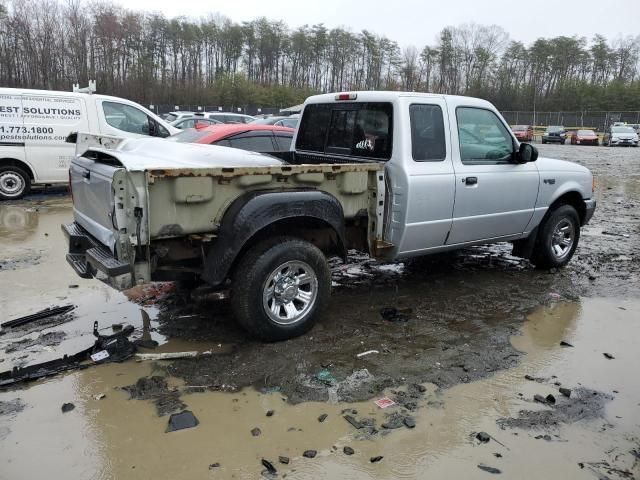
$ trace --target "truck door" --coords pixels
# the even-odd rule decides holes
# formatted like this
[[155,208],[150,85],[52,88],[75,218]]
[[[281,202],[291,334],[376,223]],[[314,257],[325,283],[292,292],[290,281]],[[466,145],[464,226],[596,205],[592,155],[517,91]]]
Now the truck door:
[[[402,167],[392,162],[387,165],[388,179],[391,183],[391,205],[390,217],[387,222],[392,243],[399,245],[398,255],[405,257],[414,256],[444,245],[451,226],[455,189],[448,116],[444,100],[435,98],[427,100],[412,100],[408,107],[408,120],[411,128],[398,129],[408,137],[395,144],[401,145],[404,151],[401,156],[403,163]],[[407,107],[402,110],[407,113]]]
[[70,132],[87,131],[89,126],[86,111],[86,107],[82,98],[76,96],[25,94],[22,99],[24,116],[25,146],[27,158],[36,171],[39,183],[66,183],[68,179],[68,169],[75,152],[74,145],[64,142]]
[[502,120],[492,110],[476,107],[459,106],[450,114],[456,116],[457,122],[454,166],[456,182],[455,204],[451,232],[447,241],[448,245],[477,241],[523,233],[532,216],[538,194],[539,174],[535,163],[518,164],[513,161],[513,152],[517,145]]

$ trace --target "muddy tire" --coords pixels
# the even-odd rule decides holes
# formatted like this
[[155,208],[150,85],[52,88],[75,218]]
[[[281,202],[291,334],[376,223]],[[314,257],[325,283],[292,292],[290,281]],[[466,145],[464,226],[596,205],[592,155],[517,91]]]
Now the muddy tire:
[[238,322],[248,333],[266,341],[277,341],[292,338],[303,334],[310,330],[329,299],[331,283],[331,274],[325,257],[321,250],[311,243],[291,237],[277,237],[257,244],[244,254],[236,268],[232,280],[231,305]]
[[560,205],[548,213],[548,214],[539,228],[539,231],[531,260],[537,268],[543,269],[558,268],[565,266],[571,259],[577,247],[580,236],[580,222],[578,214],[574,207],[567,205]]
[[4,166],[0,168],[0,200],[16,200],[21,198],[29,193],[31,186],[30,176],[23,170],[21,168],[13,166]]

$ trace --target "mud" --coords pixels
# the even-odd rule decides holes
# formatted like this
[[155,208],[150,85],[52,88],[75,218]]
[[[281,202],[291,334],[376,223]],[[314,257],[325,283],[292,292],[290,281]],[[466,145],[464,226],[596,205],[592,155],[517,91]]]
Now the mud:
[[[639,478],[640,470],[640,386],[637,380],[640,297],[640,167],[635,149],[541,146],[542,154],[575,160],[590,167],[598,177],[598,208],[592,223],[583,230],[580,246],[570,266],[557,272],[536,271],[528,262],[512,256],[510,244],[471,248],[458,253],[386,265],[351,251],[348,263],[332,260],[334,294],[327,313],[307,336],[273,345],[255,342],[236,326],[225,303],[194,303],[189,292],[161,284],[121,294],[95,281],[77,278],[64,261],[65,247],[58,225],[71,219],[69,199],[62,195],[35,196],[28,200],[0,204],[0,259],[22,259],[19,269],[0,269],[0,320],[19,317],[53,305],[72,303],[78,308],[60,324],[0,335],[0,369],[49,360],[91,346],[93,320],[98,320],[102,333],[111,333],[113,324],[134,325],[133,339],[160,343],[152,352],[211,351],[211,356],[167,362],[136,361],[96,366],[35,383],[18,392],[24,410],[0,416],[0,479],[37,478],[45,468],[49,478],[258,478],[264,469],[263,458],[276,467],[280,478],[487,478],[478,465],[499,469],[505,478]],[[191,410],[199,422],[198,427],[165,434],[169,413]],[[40,337],[54,339],[57,331],[65,334],[57,345],[28,344]],[[396,404],[382,411],[372,401],[389,396]],[[16,400],[16,391],[0,391],[0,405]],[[554,406],[533,401],[534,395],[555,396]],[[71,401],[75,411],[60,416],[60,405]],[[479,444],[475,432],[487,432],[491,441]],[[39,463],[31,462],[25,450],[38,451]],[[305,450],[317,450],[315,458],[304,458]],[[343,417],[350,416],[363,428],[357,428]],[[564,397],[558,389],[569,388],[572,396]],[[262,432],[256,438],[249,433],[256,427]]]

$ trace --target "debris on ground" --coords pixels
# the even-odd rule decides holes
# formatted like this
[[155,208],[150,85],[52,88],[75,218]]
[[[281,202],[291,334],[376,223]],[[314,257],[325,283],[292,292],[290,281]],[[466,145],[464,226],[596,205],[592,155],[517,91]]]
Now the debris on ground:
[[255,437],[260,436],[262,432],[261,432],[260,428],[256,427],[251,430],[251,435]]
[[539,394],[535,394],[534,397],[534,401],[544,404],[551,405],[555,405],[556,401],[554,396],[550,394],[545,397]]
[[490,435],[485,432],[480,432],[476,434],[476,439],[480,441],[480,443],[487,443],[489,442],[491,438]]
[[278,461],[282,464],[288,465],[290,461],[289,457],[283,456],[279,456],[278,459]]
[[403,420],[404,425],[408,428],[411,429],[415,428],[416,424],[416,422],[414,418],[410,416],[406,416]]
[[345,446],[343,449],[343,453],[346,455],[352,455],[355,453],[354,449],[348,446]]
[[209,465],[209,470],[212,470],[220,467],[220,463],[218,462],[216,462]]
[[604,356],[608,359],[615,359],[615,358],[612,354],[608,353],[603,353]]
[[192,428],[198,425],[200,423],[190,410],[184,410],[184,411],[177,413],[171,415],[169,419],[167,427],[165,433],[171,432],[184,429]]
[[195,358],[199,356],[206,356],[207,351],[201,354],[197,351],[186,351],[184,352],[177,352],[155,353],[137,353],[136,358],[143,360],[149,360],[153,361],[164,360],[171,360],[189,358]]
[[330,386],[338,382],[337,381],[336,379],[331,373],[328,369],[324,368],[323,369],[316,373],[315,377],[317,381],[324,384],[328,386]]
[[573,347],[573,345],[565,341],[561,341],[560,344],[560,346],[565,347]]
[[357,358],[359,358],[372,354],[379,354],[379,351],[377,350],[369,350],[364,352],[363,352],[356,355]]
[[266,416],[269,417],[273,416],[274,414],[274,410],[269,410],[266,412]]
[[72,304],[68,305],[47,308],[30,315],[25,316],[2,323],[0,327],[5,328],[14,328],[20,326],[39,320],[49,317],[60,315],[67,313],[76,308]]
[[153,349],[157,347],[159,345],[157,341],[150,339],[138,339],[133,341],[133,342],[137,347],[142,348],[149,349]]
[[20,398],[16,398],[8,401],[0,401],[0,416],[7,415],[12,415],[21,412],[26,406]]
[[410,318],[409,314],[413,313],[411,309],[406,309],[400,310],[394,307],[385,307],[380,310],[380,314],[383,319],[387,321],[394,322],[402,322],[400,323],[409,322]]
[[373,456],[375,457],[371,457],[370,460],[371,463],[376,463],[381,461],[384,457],[382,456]]
[[106,398],[106,394],[102,393],[98,394],[93,397],[95,400],[101,400],[105,398]]
[[384,409],[385,409],[396,404],[395,403],[394,401],[387,397],[382,397],[384,398],[379,399],[374,402],[379,408]]
[[307,450],[303,452],[303,456],[307,458],[315,458],[317,454],[317,451],[315,450]]
[[262,457],[261,462],[262,464],[270,474],[276,474],[277,472],[277,470],[271,462],[263,458]]
[[321,414],[318,418],[318,422],[322,423],[323,422],[325,421],[328,416],[328,414],[324,413],[326,414]]
[[133,385],[122,387],[123,390],[129,393],[130,399],[143,400],[152,400],[159,416],[164,416],[175,412],[186,407],[179,397],[181,392],[169,390],[166,378],[159,376],[152,376],[150,377],[142,377]]
[[34,338],[27,338],[9,344],[5,349],[5,353],[12,353],[18,351],[22,351],[35,346],[49,347],[59,345],[66,337],[66,333],[62,331],[50,331],[52,332],[42,333]]
[[566,397],[569,398],[571,397],[571,389],[563,387],[560,387],[559,390],[560,393]]
[[478,464],[477,467],[482,470],[492,474],[499,474],[503,473],[498,469],[493,467],[487,466],[483,464]]
[[72,403],[63,403],[62,407],[61,408],[62,413],[66,413],[71,411],[75,409],[75,405]]
[[350,415],[344,415],[343,418],[355,428],[357,429],[361,429],[365,426],[363,424]]

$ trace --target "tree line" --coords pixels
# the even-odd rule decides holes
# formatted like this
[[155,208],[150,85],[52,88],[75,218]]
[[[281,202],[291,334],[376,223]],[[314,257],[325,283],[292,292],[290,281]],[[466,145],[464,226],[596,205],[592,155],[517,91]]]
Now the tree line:
[[401,47],[396,41],[367,30],[353,32],[345,28],[329,28],[322,24],[291,27],[283,22],[260,18],[241,24],[216,14],[203,18],[170,18],[158,13],[139,12],[105,2],[89,3],[79,0],[10,0],[0,3],[0,82],[1,86],[69,90],[73,83],[85,84],[96,78],[99,92],[126,97],[144,103],[157,103],[281,107],[299,103],[309,95],[318,92],[383,89],[471,95],[487,98],[503,110],[531,110],[535,102],[537,110],[640,110],[640,36],[608,39],[598,34],[592,38],[559,36],[538,39],[529,46],[511,39],[503,27],[468,24],[443,28],[433,43],[420,49],[413,46]]

